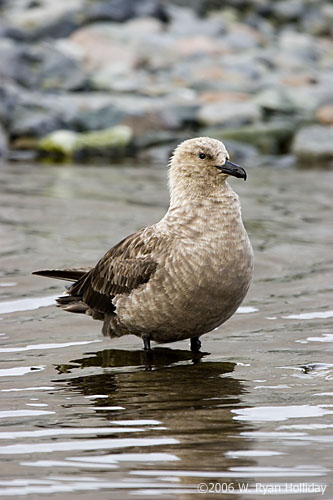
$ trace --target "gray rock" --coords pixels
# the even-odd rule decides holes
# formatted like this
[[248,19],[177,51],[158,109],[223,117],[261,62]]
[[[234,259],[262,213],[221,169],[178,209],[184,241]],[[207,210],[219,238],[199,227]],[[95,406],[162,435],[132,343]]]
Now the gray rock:
[[217,59],[218,63],[213,57],[212,59],[204,58],[200,61],[200,66],[196,61],[191,64],[185,65],[185,74],[181,72],[181,63],[179,70],[176,65],[175,69],[180,77],[187,78],[190,87],[198,91],[212,90],[231,91],[254,93],[261,89],[261,81],[267,75],[269,70],[267,63],[259,58],[256,52],[250,51],[230,54],[228,54]]
[[249,163],[253,164],[255,158],[259,157],[259,152],[258,148],[252,145],[229,139],[225,139],[224,142],[229,153],[233,161],[240,164],[245,166]]
[[302,31],[309,33],[316,36],[331,36],[332,31],[333,17],[333,7],[332,3],[325,3],[319,8],[314,4],[309,6],[305,10],[300,24]]
[[329,104],[333,102],[332,95],[332,83],[328,82],[324,82],[321,84],[304,86],[302,87],[294,87],[286,88],[286,91],[288,98],[293,104],[295,111],[301,114],[304,120],[309,120],[313,119],[316,109],[321,105]]
[[287,92],[284,88],[280,86],[281,87],[274,87],[268,88],[259,93],[255,96],[254,101],[261,107],[264,112],[269,113],[293,113],[297,111],[297,107],[294,102],[289,96]]
[[37,2],[16,1],[9,2],[4,17],[4,23],[7,27],[7,35],[28,41],[38,40],[44,38],[53,38],[66,37],[84,21],[82,15],[82,8],[85,4],[85,0],[57,0],[57,3],[50,0],[40,0]]
[[82,131],[89,131],[101,129],[105,129],[116,125],[121,123],[125,115],[124,111],[123,111],[114,105],[110,104],[110,105],[97,108],[98,109],[90,109],[80,110],[75,116],[71,124],[75,130]]
[[34,83],[36,87],[45,90],[83,90],[87,87],[88,81],[88,77],[85,73],[78,60],[62,52],[50,44],[43,43],[37,46],[33,49],[34,58],[40,62],[34,65],[34,74],[35,79]]
[[33,76],[30,67],[30,61],[25,46],[18,44],[8,38],[0,38],[0,80],[7,81],[11,80],[25,86],[31,85]]
[[67,37],[77,29],[94,21],[109,21],[122,22],[137,17],[154,17],[163,22],[167,22],[169,17],[163,4],[156,0],[119,0],[90,2],[89,0],[59,0],[55,2],[51,0],[40,0],[34,3],[13,1],[6,11],[1,32],[9,37],[23,41],[35,41],[45,39],[54,39]]
[[8,81],[0,83],[0,122],[7,128],[9,124],[14,110],[19,100],[19,95],[20,89],[13,83]]
[[293,137],[293,133],[297,126],[297,122],[293,119],[286,120],[273,120],[269,122],[262,123],[262,122],[242,127],[228,128],[208,128],[201,130],[201,134],[214,137],[223,141],[231,140],[252,145],[265,154],[279,154],[288,152],[290,147],[290,143]]
[[220,102],[210,103],[205,105],[199,110],[198,117],[201,124],[208,126],[214,126],[216,125],[234,127],[245,125],[259,121],[261,115],[259,106],[254,101],[236,102],[230,102],[222,101]]
[[11,138],[24,137],[40,137],[59,128],[63,125],[61,117],[56,115],[55,112],[51,113],[46,109],[34,107],[30,108],[18,106],[13,115],[10,126],[9,131]]
[[332,165],[333,157],[333,126],[312,125],[310,126],[305,126],[298,131],[296,135],[292,146],[292,150],[299,160],[300,164],[306,167],[311,167],[313,164],[330,162]]
[[194,127],[198,125],[198,114],[200,107],[197,103],[181,104],[182,105],[171,103],[169,107],[162,111],[163,117],[166,124],[170,124],[168,128],[178,128]]
[[289,22],[295,22],[299,20],[304,12],[305,8],[304,4],[304,0],[280,0],[272,2],[272,14],[275,19],[282,23]]
[[198,18],[194,10],[187,5],[186,7],[181,7],[177,6],[170,2],[167,8],[170,18],[168,30],[171,35],[177,37],[184,37],[200,35],[201,36],[209,36],[215,38],[225,32],[226,27],[224,22],[221,17]]
[[278,44],[278,48],[281,52],[281,61],[284,56],[291,55],[295,56],[304,62],[317,61],[321,54],[321,49],[316,43],[314,39],[310,34],[297,32],[287,29],[281,31],[279,35]]
[[249,30],[245,29],[244,30],[245,26],[241,25],[242,29],[236,29],[238,30],[233,29],[226,34],[223,38],[223,42],[232,52],[236,51],[239,52],[244,51],[258,47],[262,44],[262,40],[257,35],[254,31]]
[[71,121],[77,112],[77,106],[72,101],[72,99],[66,99],[61,97],[56,94],[41,94],[37,92],[29,92],[21,89],[19,93],[15,96],[15,100],[12,104],[10,113],[8,117],[7,129],[11,138],[26,137],[40,137],[59,128],[69,128]]
[[[135,146],[138,151],[145,150],[150,150],[154,151],[156,147],[157,148],[166,146],[170,148],[170,151],[178,145],[183,140],[191,138],[191,135],[184,134],[184,132],[176,132],[168,130],[162,131],[150,130],[134,138]],[[142,158],[145,156],[142,154]]]

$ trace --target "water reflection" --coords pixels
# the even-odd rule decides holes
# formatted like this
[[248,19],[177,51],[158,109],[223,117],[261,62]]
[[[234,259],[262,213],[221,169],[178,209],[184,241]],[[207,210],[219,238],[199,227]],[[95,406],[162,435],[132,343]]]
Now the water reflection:
[[93,356],[71,361],[78,364],[79,364],[81,368],[92,366],[99,366],[103,368],[112,367],[136,367],[148,369],[153,369],[159,367],[167,366],[186,361],[195,363],[209,353],[199,352],[193,353],[193,352],[185,350],[158,347],[149,352],[143,351],[142,349],[133,351],[114,349],[108,349],[101,351],[92,353]]
[[[173,454],[179,459],[175,462],[159,463],[159,469],[170,471],[170,476],[177,470],[177,475],[185,483],[193,482],[193,477],[179,472],[194,469],[199,480],[204,471],[210,471],[213,478],[218,478],[223,471],[224,477],[228,477],[228,469],[233,463],[233,458],[227,455],[230,450],[239,450],[243,445],[242,441],[234,438],[250,428],[248,423],[235,420],[231,410],[240,403],[240,396],[244,391],[241,381],[235,379],[231,375],[235,367],[235,363],[215,361],[208,361],[202,353],[193,355],[190,351],[162,348],[157,348],[148,358],[143,351],[131,351],[110,349],[90,354],[83,358],[70,361],[66,367],[74,376],[77,370],[90,371],[93,366],[93,373],[62,379],[63,389],[66,393],[80,392],[89,401],[91,409],[95,411],[95,418],[106,420],[109,424],[138,426],[142,421],[151,422],[139,436],[156,440],[149,452],[156,452],[156,446],[163,445],[161,451]],[[140,444],[133,428],[131,454],[140,452]],[[238,458],[238,465],[247,466],[257,463],[251,457]],[[140,467],[136,465],[134,474],[147,470],[151,471],[151,465],[140,463]],[[80,419],[91,418],[91,414],[83,412]],[[67,406],[79,408],[73,402]],[[97,367],[104,370],[96,375]],[[64,371],[61,365],[57,370]],[[175,440],[168,443],[165,439]]]

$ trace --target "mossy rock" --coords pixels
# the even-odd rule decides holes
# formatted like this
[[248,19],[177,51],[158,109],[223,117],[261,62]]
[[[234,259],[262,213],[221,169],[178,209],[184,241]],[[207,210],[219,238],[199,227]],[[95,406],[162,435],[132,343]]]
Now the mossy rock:
[[39,153],[44,157],[54,157],[66,160],[81,159],[88,157],[120,157],[126,154],[132,142],[133,134],[131,127],[123,125],[90,132],[82,133],[66,130],[59,130],[55,131],[41,139],[38,144]]
[[56,130],[41,139],[38,144],[38,149],[43,156],[51,156],[62,157],[67,159],[73,157],[78,134],[72,131],[66,130]]

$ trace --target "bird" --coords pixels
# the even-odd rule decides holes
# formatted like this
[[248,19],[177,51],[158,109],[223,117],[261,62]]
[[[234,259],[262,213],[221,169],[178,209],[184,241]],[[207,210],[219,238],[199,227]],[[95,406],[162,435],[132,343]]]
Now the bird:
[[58,306],[69,312],[86,314],[103,322],[102,334],[113,338],[132,334],[142,339],[144,350],[151,351],[151,341],[161,344],[189,339],[192,352],[200,351],[201,345],[200,337],[218,327],[230,318],[241,304],[250,286],[253,268],[253,250],[242,220],[239,198],[227,181],[229,175],[246,180],[247,174],[244,168],[230,161],[226,146],[217,139],[206,137],[196,137],[182,142],[174,150],[169,161],[168,178],[171,205],[161,220],[130,235],[114,246],[92,268],[34,270],[33,274],[72,282],[65,294],[57,299]]

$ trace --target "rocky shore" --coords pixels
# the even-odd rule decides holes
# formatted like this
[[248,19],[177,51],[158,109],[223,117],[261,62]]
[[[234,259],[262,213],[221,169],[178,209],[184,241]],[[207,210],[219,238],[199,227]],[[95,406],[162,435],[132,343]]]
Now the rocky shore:
[[112,160],[135,155],[145,161],[163,160],[178,141],[199,134],[223,139],[236,158],[249,160],[260,154],[287,154],[305,164],[333,163],[333,3],[328,0],[244,0],[204,1],[110,0],[0,0],[0,158],[23,159],[31,156],[61,160],[90,160],[100,157]]

